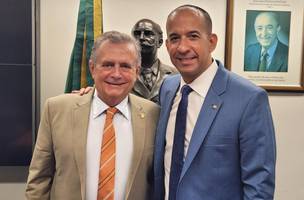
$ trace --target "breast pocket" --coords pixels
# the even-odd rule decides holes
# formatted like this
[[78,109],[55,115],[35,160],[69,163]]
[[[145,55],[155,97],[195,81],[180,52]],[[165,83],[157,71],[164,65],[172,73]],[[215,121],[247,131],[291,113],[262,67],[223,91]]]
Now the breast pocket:
[[227,146],[236,145],[237,143],[237,139],[231,137],[227,137],[219,135],[214,135],[206,137],[204,141],[203,146],[208,147],[214,147],[219,146],[217,147],[224,146],[222,147]]
[[217,170],[225,168],[225,167],[230,166],[237,165],[238,161],[238,151],[239,151],[237,139],[230,137],[226,137],[215,135],[211,136],[213,137],[206,137],[201,148],[200,152],[201,152],[198,156],[198,161],[199,159],[203,166],[203,164],[208,163],[208,166],[210,166],[214,169],[217,174]]

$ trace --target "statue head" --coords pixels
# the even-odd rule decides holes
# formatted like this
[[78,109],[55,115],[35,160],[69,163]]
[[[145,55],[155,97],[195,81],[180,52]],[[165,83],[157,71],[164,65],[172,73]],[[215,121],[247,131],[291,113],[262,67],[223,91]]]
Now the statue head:
[[161,29],[159,25],[153,21],[149,19],[141,19],[135,24],[132,30],[132,34],[135,39],[140,43],[142,50],[142,54],[148,54],[155,55],[156,57],[157,49],[162,45],[163,41],[163,34]]

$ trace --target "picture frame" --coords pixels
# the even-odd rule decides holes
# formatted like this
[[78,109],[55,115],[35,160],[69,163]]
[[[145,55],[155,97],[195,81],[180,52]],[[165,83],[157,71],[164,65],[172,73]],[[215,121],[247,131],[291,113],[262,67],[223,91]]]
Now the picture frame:
[[274,1],[272,0],[228,0],[227,5],[226,49],[225,54],[225,64],[228,69],[251,81],[257,85],[262,87],[269,91],[304,91],[304,55],[303,51],[304,41],[304,15],[303,2],[295,0]]

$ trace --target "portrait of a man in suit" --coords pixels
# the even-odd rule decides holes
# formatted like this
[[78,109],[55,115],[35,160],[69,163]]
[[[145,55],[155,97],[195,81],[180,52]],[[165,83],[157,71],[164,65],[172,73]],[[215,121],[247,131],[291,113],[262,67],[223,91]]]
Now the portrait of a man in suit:
[[[246,43],[244,63],[244,71],[267,72],[288,72],[288,40],[286,35],[281,40],[280,34],[283,28],[280,22],[280,18],[285,18],[284,21],[289,21],[290,15],[283,13],[285,15],[280,15],[281,12],[267,11],[258,12],[256,11],[247,11]],[[255,39],[253,39],[250,35],[252,32],[252,27],[254,27]],[[254,19],[253,25],[248,21]],[[284,25],[288,24],[289,27],[289,23],[284,23]],[[283,36],[286,33],[282,33]]]

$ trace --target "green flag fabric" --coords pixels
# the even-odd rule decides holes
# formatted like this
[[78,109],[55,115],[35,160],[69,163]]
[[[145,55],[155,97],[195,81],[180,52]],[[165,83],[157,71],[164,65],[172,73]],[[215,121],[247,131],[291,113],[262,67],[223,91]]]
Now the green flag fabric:
[[102,0],[80,0],[80,3],[78,15],[77,30],[76,37],[73,49],[70,60],[69,68],[66,82],[65,93],[69,93],[74,90],[77,90],[84,87],[91,86],[94,84],[93,80],[90,73],[88,64],[93,44],[96,37],[102,33]]

